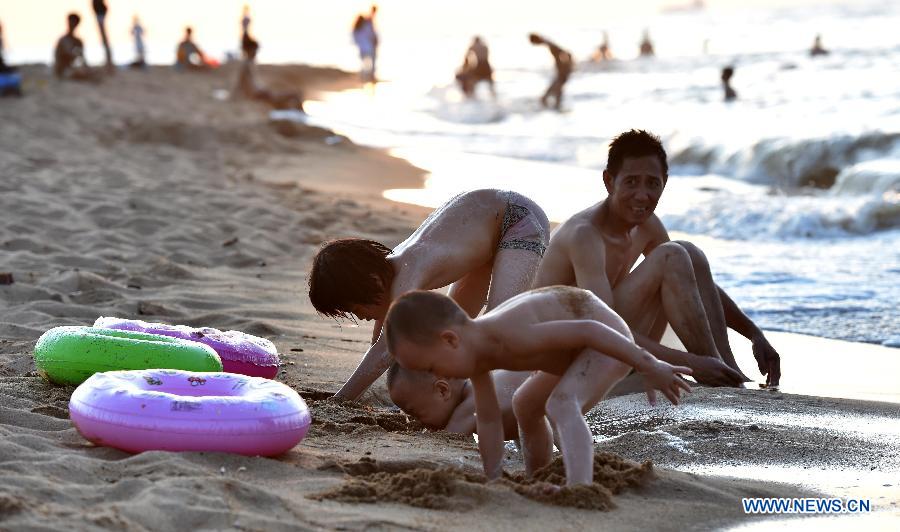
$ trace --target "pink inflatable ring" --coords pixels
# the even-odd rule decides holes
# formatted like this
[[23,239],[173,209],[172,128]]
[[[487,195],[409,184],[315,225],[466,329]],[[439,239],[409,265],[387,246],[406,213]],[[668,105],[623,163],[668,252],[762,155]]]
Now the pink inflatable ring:
[[93,443],[132,452],[152,450],[228,452],[241,454],[270,456],[284,453],[300,442],[307,432],[312,419],[307,406],[297,392],[282,383],[262,378],[226,373],[158,369],[148,370],[114,371],[94,374],[73,392],[69,405],[71,419],[82,436]]
[[194,328],[182,325],[172,325],[109,317],[100,317],[94,322],[94,327],[134,331],[163,335],[202,343],[214,349],[221,358],[225,372],[236,373],[244,375],[268,378],[273,378],[277,375],[279,364],[277,349],[272,342],[266,339],[236,331],[222,331],[212,328]]

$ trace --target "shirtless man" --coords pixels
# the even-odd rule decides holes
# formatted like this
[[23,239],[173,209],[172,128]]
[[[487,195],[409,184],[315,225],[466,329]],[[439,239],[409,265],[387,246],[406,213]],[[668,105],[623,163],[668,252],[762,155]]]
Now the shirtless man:
[[477,316],[487,300],[487,311],[511,297],[529,289],[549,238],[549,222],[542,209],[530,199],[514,192],[491,189],[481,189],[458,195],[434,211],[411,236],[392,250],[377,242],[360,239],[343,239],[327,243],[315,256],[309,278],[309,297],[316,311],[326,316],[375,320],[372,345],[353,374],[333,398],[340,400],[357,399],[393,362],[381,333],[383,320],[391,303],[403,293],[413,290],[431,290],[451,285],[449,295],[472,316]]
[[176,68],[181,69],[203,70],[209,68],[205,56],[193,40],[193,31],[191,26],[185,27],[185,37],[178,45],[176,51]]
[[451,299],[439,293],[416,291],[404,294],[391,306],[385,320],[385,334],[389,348],[402,367],[454,378],[470,378],[474,392],[479,446],[486,476],[492,480],[502,474],[503,438],[502,414],[491,376],[491,370],[534,371],[513,395],[513,410],[519,427],[528,475],[548,464],[552,455],[552,434],[547,416],[558,432],[568,485],[589,484],[593,477],[593,439],[583,415],[602,399],[633,368],[642,375],[651,404],[655,403],[655,391],[659,390],[674,404],[678,404],[682,392],[690,392],[690,387],[678,374],[691,374],[690,368],[673,366],[657,359],[634,343],[627,324],[603,302],[589,291],[573,287],[557,286],[526,292],[512,297],[492,311],[473,319]]
[[493,77],[493,71],[489,61],[489,51],[487,46],[479,36],[476,36],[466,53],[463,64],[457,75],[463,91],[467,97],[474,97],[476,85],[481,81],[487,81],[489,85],[493,97],[496,98],[496,92]]
[[80,22],[80,16],[76,13],[70,13],[67,17],[67,32],[58,40],[54,53],[54,73],[57,78],[81,80],[89,79],[93,77],[84,57],[84,49],[83,42],[74,34]]
[[[675,365],[692,367],[695,380],[703,384],[735,386],[750,380],[739,371],[728,341],[726,327],[732,328],[751,341],[760,372],[767,376],[767,386],[777,387],[780,377],[780,358],[761,331],[713,281],[706,257],[696,246],[687,242],[671,242],[664,226],[654,212],[666,184],[668,166],[665,152],[658,138],[644,131],[632,130],[617,136],[610,145],[607,168],[602,174],[609,196],[603,201],[574,215],[556,229],[535,280],[535,287],[563,284],[576,286],[590,290],[613,308],[629,325],[637,343],[660,359]],[[689,352],[667,348],[659,344],[668,321]],[[641,254],[645,258],[636,268],[632,268]]]

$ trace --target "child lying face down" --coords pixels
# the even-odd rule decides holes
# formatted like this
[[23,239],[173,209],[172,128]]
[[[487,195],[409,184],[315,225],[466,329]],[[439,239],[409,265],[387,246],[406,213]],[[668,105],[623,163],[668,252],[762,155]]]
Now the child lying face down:
[[388,346],[400,366],[446,377],[471,379],[475,398],[479,446],[486,475],[491,479],[500,477],[503,451],[503,429],[502,416],[490,370],[535,371],[514,394],[513,407],[523,445],[527,474],[550,463],[552,448],[552,433],[544,412],[558,431],[568,485],[589,484],[593,477],[593,439],[582,414],[598,402],[633,368],[643,375],[651,405],[655,403],[655,390],[659,390],[674,404],[678,403],[681,391],[690,391],[690,387],[678,374],[691,374],[690,368],[672,366],[659,360],[635,344],[626,323],[591,292],[573,287],[554,286],[531,291],[512,297],[485,315],[472,319],[451,299],[441,294],[416,290],[403,295],[392,304],[385,320],[385,333]]
[[[470,380],[438,377],[428,372],[405,369],[395,362],[387,372],[387,387],[393,402],[406,413],[430,429],[465,434],[476,433],[475,398]],[[512,406],[513,393],[528,377],[531,373],[496,370],[491,373],[502,417],[504,440],[518,440],[518,429]]]

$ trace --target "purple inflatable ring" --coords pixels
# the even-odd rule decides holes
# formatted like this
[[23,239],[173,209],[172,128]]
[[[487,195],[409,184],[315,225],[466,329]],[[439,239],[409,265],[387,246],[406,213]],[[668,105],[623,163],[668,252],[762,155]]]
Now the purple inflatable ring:
[[311,423],[311,416],[306,404],[296,391],[278,381],[228,373],[157,369],[147,370],[113,371],[93,374],[73,392],[69,405],[70,417],[81,435],[93,443],[132,452],[141,452],[150,450],[228,452],[246,455],[274,456],[288,451],[304,438]]
[[109,317],[100,317],[94,322],[94,327],[142,332],[167,336],[203,343],[214,349],[221,359],[225,372],[272,379],[277,375],[279,364],[277,349],[272,342],[266,339],[237,331],[223,331],[213,328],[194,328],[182,325],[172,325]]

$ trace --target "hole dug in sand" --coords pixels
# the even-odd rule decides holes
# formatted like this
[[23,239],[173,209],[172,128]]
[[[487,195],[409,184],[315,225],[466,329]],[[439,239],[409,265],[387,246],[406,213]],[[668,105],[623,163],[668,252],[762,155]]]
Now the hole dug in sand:
[[471,473],[455,467],[438,467],[427,462],[381,463],[365,457],[357,463],[342,464],[340,469],[354,477],[337,487],[309,497],[315,500],[332,500],[353,503],[395,502],[428,509],[464,509],[488,499],[487,490],[511,490],[530,499],[547,504],[585,509],[605,511],[615,507],[611,497],[629,487],[635,488],[643,486],[654,478],[652,462],[637,464],[612,453],[596,452],[594,458],[594,483],[585,486],[565,487],[565,473],[562,458],[558,457],[548,466],[537,471],[533,479],[526,479],[524,474],[506,475],[502,480],[488,483],[483,475]]

